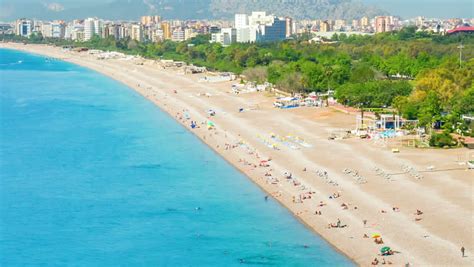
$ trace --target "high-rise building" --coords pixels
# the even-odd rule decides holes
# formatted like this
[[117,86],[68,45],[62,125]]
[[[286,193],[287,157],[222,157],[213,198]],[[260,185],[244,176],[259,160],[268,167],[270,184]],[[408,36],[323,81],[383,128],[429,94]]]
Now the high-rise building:
[[94,35],[101,36],[102,34],[102,28],[103,24],[101,20],[97,19],[94,19]]
[[140,24],[132,24],[131,26],[130,33],[131,31],[130,38],[133,40],[137,40],[135,41],[142,42],[143,40],[143,32],[142,28]]
[[335,20],[334,29],[337,30],[342,30],[346,25],[346,21],[344,20]]
[[368,17],[363,17],[362,19],[361,17],[360,23],[361,27],[368,27],[370,23],[370,22]]
[[231,45],[231,44],[236,42],[237,38],[237,29],[233,28],[222,28],[220,33],[212,33],[211,36],[211,42],[215,43],[219,43],[225,46]]
[[197,36],[197,35],[192,28],[187,28],[184,30],[185,40],[186,40],[190,39]]
[[88,18],[84,20],[84,40],[86,41],[90,40],[95,33],[95,19],[93,18]]
[[286,27],[287,23],[285,19],[274,18],[273,22],[274,23],[265,25],[265,30],[263,35],[258,34],[257,41],[261,41],[268,42],[285,40],[287,31]]
[[240,29],[247,28],[249,25],[248,16],[245,14],[236,14],[235,17],[235,21],[234,26],[236,29]]
[[375,29],[376,33],[381,33],[390,31],[391,29],[390,17],[382,16],[378,16],[376,17],[375,18]]
[[52,36],[52,24],[49,22],[43,22],[41,25],[41,29],[40,31],[43,37],[47,38],[51,38]]
[[15,26],[16,24],[15,30],[16,34],[21,36],[28,37],[32,34],[32,32],[34,24],[32,20],[24,19],[20,19],[16,21]]
[[162,40],[164,40],[163,31],[162,29],[158,29],[154,32],[156,33],[152,36],[152,42],[164,41]]
[[180,42],[185,40],[185,33],[183,29],[181,28],[175,28],[172,33],[172,35],[171,40],[175,42]]
[[285,18],[286,24],[286,38],[291,37],[289,36],[293,35],[294,31],[293,24],[293,19],[289,17],[287,17]]
[[415,24],[418,28],[419,27],[423,26],[425,19],[425,18],[421,16],[417,16],[419,17],[416,17]]
[[65,37],[65,26],[66,26],[64,22],[62,21],[53,21],[53,23],[51,23],[52,37],[55,38],[59,38],[61,39]]
[[161,24],[161,28],[163,32],[163,39],[168,40],[170,40],[172,36],[171,27],[169,23],[168,22],[164,22],[162,23]]
[[222,29],[218,26],[211,26],[209,29],[209,33],[219,33],[221,30]]
[[[250,33],[251,29],[248,27],[244,28],[242,28],[236,29],[236,41],[240,43],[245,43],[250,42],[251,38],[250,37]],[[254,39],[255,41],[255,38]]]
[[71,35],[71,39],[75,41],[85,41],[85,33],[83,28],[74,28]]
[[325,21],[321,21],[320,26],[320,32],[327,32],[331,31],[331,25],[327,20]]
[[159,16],[142,16],[140,20],[141,24],[144,25],[150,25],[159,24],[161,21],[161,17]]
[[356,30],[360,28],[360,24],[359,20],[352,20],[352,27],[355,31]]
[[252,12],[250,16],[243,14],[236,14],[234,24],[236,31],[236,42],[245,42],[268,41],[272,41],[283,40],[290,36],[294,33],[294,24],[292,19],[290,18],[279,19],[272,15],[267,15],[266,12]]

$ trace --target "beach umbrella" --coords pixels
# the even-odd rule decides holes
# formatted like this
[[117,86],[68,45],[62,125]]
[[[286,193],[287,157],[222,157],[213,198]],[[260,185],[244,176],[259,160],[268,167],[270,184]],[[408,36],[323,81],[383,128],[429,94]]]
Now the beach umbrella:
[[382,236],[379,234],[374,234],[373,233],[372,238],[378,238]]
[[389,250],[390,252],[390,247],[384,246],[386,247],[382,247],[380,250],[381,253],[383,254],[388,252]]

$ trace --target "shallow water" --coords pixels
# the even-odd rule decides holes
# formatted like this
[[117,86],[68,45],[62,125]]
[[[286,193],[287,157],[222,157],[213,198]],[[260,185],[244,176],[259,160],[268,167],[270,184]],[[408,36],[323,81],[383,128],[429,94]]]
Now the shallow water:
[[273,200],[264,201],[264,193],[256,186],[166,114],[132,90],[117,82],[87,69],[60,61],[50,61],[42,57],[0,48],[0,266],[36,265],[125,266],[218,266],[241,265],[240,260],[252,265],[287,266],[351,266],[351,262],[298,222],[288,211]]

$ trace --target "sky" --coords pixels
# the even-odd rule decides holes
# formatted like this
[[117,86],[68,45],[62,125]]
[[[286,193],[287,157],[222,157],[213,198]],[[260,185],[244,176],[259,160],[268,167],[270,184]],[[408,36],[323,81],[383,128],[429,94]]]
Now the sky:
[[[418,16],[445,18],[461,17],[464,18],[474,18],[474,0],[355,0],[368,4],[375,5],[389,12],[390,14],[400,16],[403,18],[410,18]],[[67,13],[67,11],[74,12],[79,9],[83,12],[87,12],[88,8],[115,1],[140,1],[138,0],[0,0],[0,20],[6,21],[15,19],[19,17],[38,16],[38,12],[43,17],[54,16],[55,13],[63,11]],[[143,2],[160,2],[157,0],[143,0]],[[126,9],[121,12],[127,12]]]
[[409,18],[419,16],[431,17],[446,18],[460,17],[465,18],[474,18],[474,0],[362,0],[362,2],[378,6],[386,10],[393,15],[398,15],[404,18]]

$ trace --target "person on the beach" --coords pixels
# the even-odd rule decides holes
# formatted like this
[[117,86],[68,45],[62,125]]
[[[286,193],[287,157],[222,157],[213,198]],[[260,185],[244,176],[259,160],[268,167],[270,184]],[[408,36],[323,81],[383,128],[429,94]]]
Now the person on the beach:
[[384,244],[384,242],[382,238],[375,238],[374,241],[376,244]]
[[462,257],[465,257],[465,249],[462,245],[461,250]]
[[372,262],[371,264],[374,265],[378,265],[379,262],[377,258],[375,258]]

